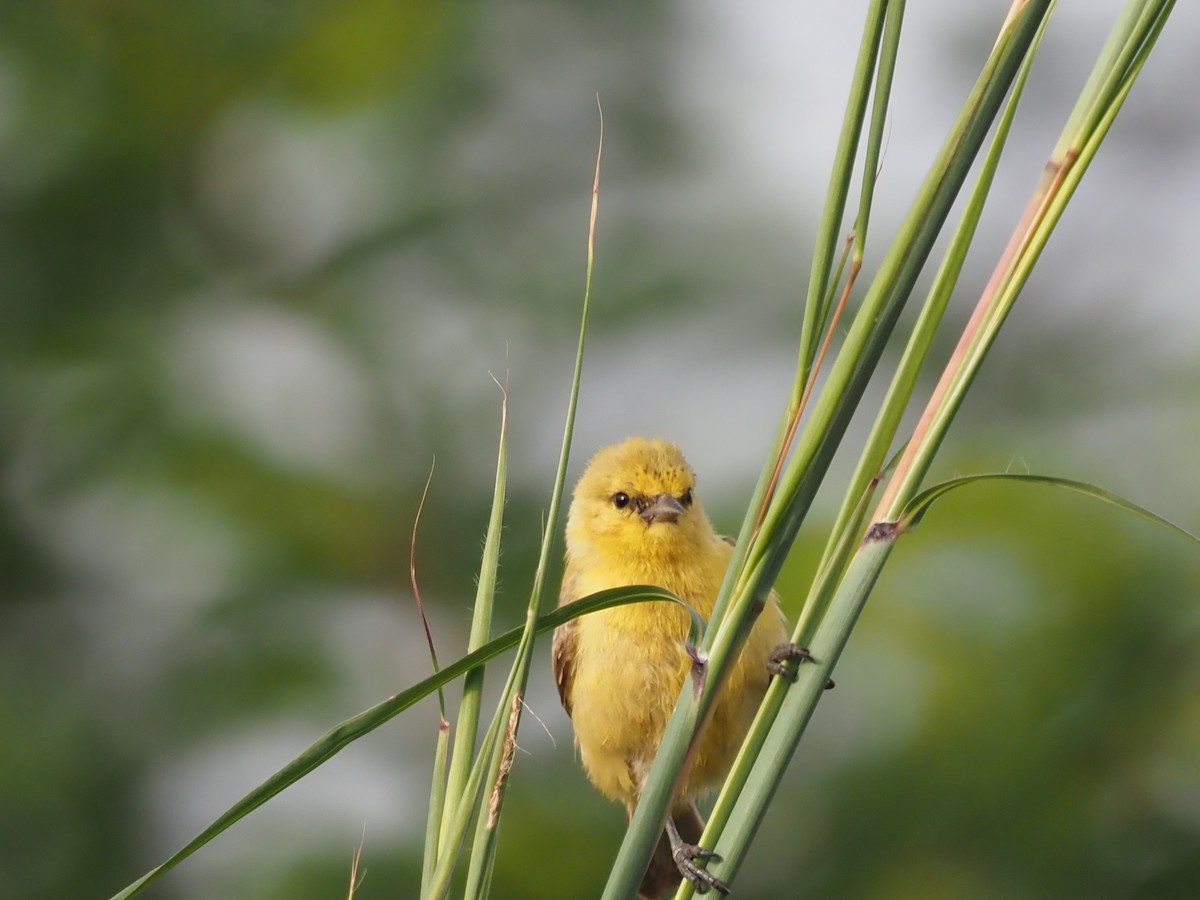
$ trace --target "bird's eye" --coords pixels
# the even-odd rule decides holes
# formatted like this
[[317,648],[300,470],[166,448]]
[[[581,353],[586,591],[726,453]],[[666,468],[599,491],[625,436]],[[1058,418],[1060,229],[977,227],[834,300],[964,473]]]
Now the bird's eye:
[[693,496],[692,489],[688,488],[680,498],[682,505],[689,508],[693,502]]
[[623,509],[627,508],[630,502],[630,496],[624,492],[618,492],[612,496],[612,502],[617,509]]

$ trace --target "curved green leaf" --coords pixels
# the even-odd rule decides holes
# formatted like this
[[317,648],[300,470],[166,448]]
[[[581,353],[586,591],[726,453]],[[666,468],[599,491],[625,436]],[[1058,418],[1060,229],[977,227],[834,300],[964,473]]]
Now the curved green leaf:
[[1200,537],[1165,518],[1108,490],[1091,483],[1053,476],[1013,473],[981,473],[957,477],[933,486],[917,494],[903,509],[898,523],[903,531],[916,526],[936,500],[955,489],[983,481],[1005,481],[1047,485],[1072,491],[1108,503],[1200,544]]

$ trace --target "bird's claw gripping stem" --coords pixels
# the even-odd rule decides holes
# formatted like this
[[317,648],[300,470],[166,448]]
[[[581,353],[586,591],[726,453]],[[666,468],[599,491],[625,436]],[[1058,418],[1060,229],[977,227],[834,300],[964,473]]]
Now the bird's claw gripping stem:
[[[774,648],[768,657],[767,668],[771,674],[783,677],[792,682],[796,681],[798,672],[784,664],[790,661],[795,661],[799,663],[816,661],[808,649],[795,643],[783,643]],[[828,679],[825,686],[826,690],[832,689],[834,685],[833,679]]]
[[793,643],[783,643],[774,648],[769,655],[767,665],[768,671],[794,682],[797,677],[797,672],[784,664],[794,660],[799,663],[815,661],[809,650],[803,646]]
[[698,894],[705,894],[712,890],[724,895],[729,893],[730,889],[727,884],[697,864],[696,860],[705,861],[711,860],[720,861],[721,857],[713,851],[687,842],[683,840],[672,818],[668,817],[666,827],[672,850],[672,856],[680,873],[693,887]]

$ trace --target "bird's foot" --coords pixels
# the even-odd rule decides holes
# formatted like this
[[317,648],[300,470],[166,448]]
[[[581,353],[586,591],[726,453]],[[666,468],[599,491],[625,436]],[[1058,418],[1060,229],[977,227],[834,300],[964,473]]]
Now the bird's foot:
[[[795,643],[783,643],[774,648],[768,657],[767,668],[770,673],[786,678],[790,681],[795,682],[799,673],[784,663],[795,661],[799,663],[816,661],[808,649]],[[834,685],[833,679],[828,679],[825,686],[826,690],[832,689]]]
[[808,649],[795,643],[782,643],[773,649],[768,657],[767,668],[770,673],[784,677],[793,682],[797,679],[797,672],[784,664],[791,661],[802,663],[806,661],[815,661]]
[[681,875],[690,882],[697,893],[705,894],[714,889],[721,894],[728,894],[730,890],[728,885],[699,865],[696,861],[721,860],[720,856],[712,851],[685,841],[681,838],[672,818],[667,818],[667,831],[672,850],[672,857]]

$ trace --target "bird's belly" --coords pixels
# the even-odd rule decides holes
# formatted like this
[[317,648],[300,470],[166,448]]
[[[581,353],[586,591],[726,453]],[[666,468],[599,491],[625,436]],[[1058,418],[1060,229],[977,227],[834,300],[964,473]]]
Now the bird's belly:
[[652,603],[600,612],[580,619],[572,696],[572,719],[582,760],[590,779],[605,796],[628,803],[636,798],[644,775],[653,759],[690,665],[685,646],[687,615],[672,605]]

